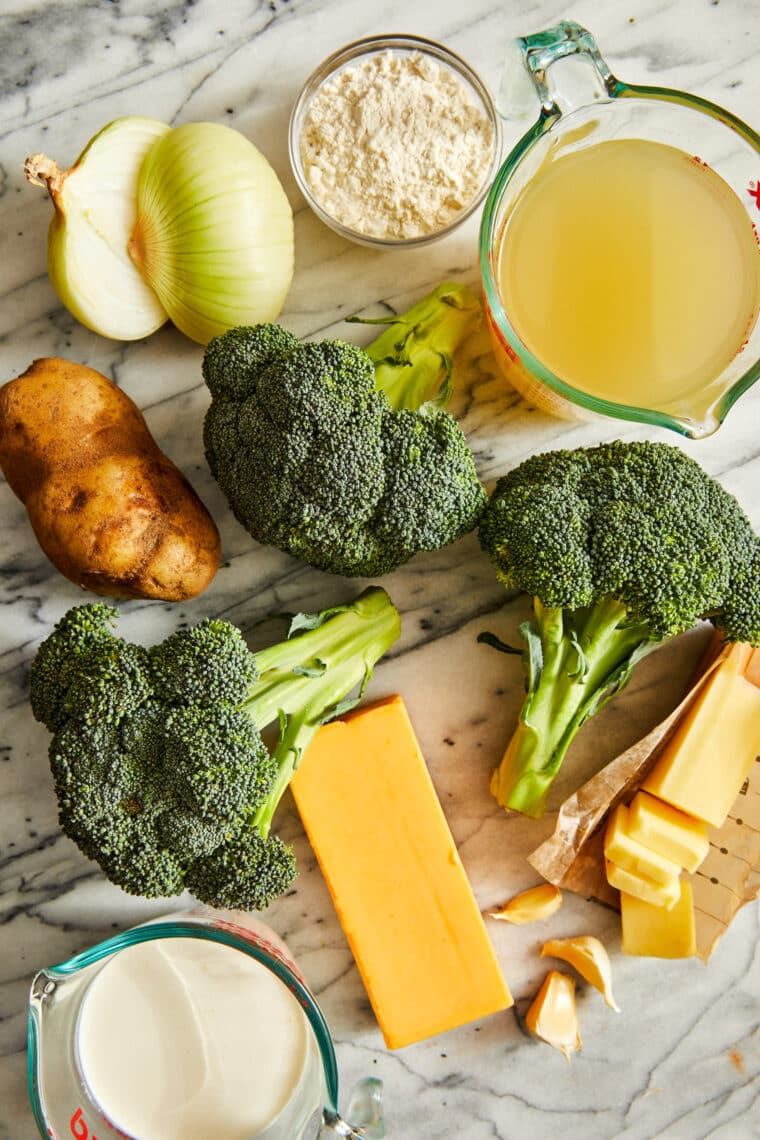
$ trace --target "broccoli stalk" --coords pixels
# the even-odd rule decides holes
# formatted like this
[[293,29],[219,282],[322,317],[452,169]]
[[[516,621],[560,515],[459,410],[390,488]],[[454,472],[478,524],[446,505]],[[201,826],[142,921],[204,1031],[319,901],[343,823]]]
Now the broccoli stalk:
[[444,408],[452,395],[453,357],[455,352],[476,327],[480,316],[480,305],[474,294],[466,286],[445,282],[402,315],[372,320],[350,316],[347,321],[369,324],[385,324],[390,326],[364,350],[375,365],[375,387],[387,396],[392,409],[417,411],[423,408]]
[[[534,601],[535,623],[523,623],[520,629],[526,644],[524,652],[527,694],[517,726],[499,767],[493,773],[490,790],[502,806],[535,817],[543,814],[549,789],[580,726],[625,686],[636,663],[659,644],[645,623],[631,622],[625,606],[607,597],[587,611],[567,612],[560,608],[545,608],[537,597]],[[483,634],[479,639],[511,652],[511,650]]]
[[[499,480],[480,523],[480,541],[497,565],[497,574],[507,587],[525,590],[534,597],[534,620],[520,625],[527,692],[516,730],[492,779],[491,789],[501,806],[535,817],[544,812],[548,791],[580,726],[625,686],[640,658],[704,618],[713,622],[729,641],[760,642],[760,542],[735,499],[678,448],[662,444],[617,442],[595,448],[553,452],[533,457]],[[479,638],[507,652],[517,652],[487,633]]]
[[[299,615],[291,626],[291,639],[254,654],[258,676],[242,708],[260,730],[277,719],[280,724],[280,736],[272,755],[276,764],[276,774],[271,790],[253,815],[252,823],[264,839],[268,838],[273,816],[306,748],[321,724],[353,708],[361,700],[375,664],[399,634],[399,617],[383,590],[369,589],[350,606],[337,607],[315,615]],[[346,697],[357,685],[359,689],[356,697]]]
[[[213,619],[179,631],[148,650],[113,635],[117,610],[102,604],[77,607],[67,613],[39,649],[31,673],[32,711],[51,731],[50,759],[63,831],[124,891],[146,897],[175,895],[187,888],[208,905],[246,910],[262,908],[288,888],[296,872],[292,850],[271,832],[273,815],[307,745],[320,725],[360,700],[375,664],[399,635],[399,615],[384,591],[373,587],[351,603],[293,619],[288,640],[253,654],[234,625]],[[271,754],[260,733],[269,723],[279,723],[279,738]]]

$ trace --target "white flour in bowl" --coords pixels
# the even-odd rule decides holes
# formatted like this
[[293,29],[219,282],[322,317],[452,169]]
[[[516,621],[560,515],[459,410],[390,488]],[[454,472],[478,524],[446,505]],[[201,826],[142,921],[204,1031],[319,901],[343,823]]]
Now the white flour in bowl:
[[368,236],[390,239],[421,237],[445,227],[471,202],[481,188],[491,160],[495,140],[493,127],[486,113],[454,71],[419,52],[404,54],[382,51],[340,71],[315,92],[304,122],[300,143],[305,176],[318,205],[340,224]]

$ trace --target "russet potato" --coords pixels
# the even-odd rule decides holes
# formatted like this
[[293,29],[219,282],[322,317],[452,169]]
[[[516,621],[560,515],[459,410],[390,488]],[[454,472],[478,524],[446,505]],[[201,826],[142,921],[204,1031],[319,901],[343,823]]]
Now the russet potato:
[[181,600],[198,595],[213,579],[220,561],[220,538],[212,518],[184,476],[157,446],[138,407],[118,386],[94,369],[59,358],[36,359],[24,374],[0,387],[0,465],[10,486],[24,504],[41,549],[62,574],[84,588],[103,595]]

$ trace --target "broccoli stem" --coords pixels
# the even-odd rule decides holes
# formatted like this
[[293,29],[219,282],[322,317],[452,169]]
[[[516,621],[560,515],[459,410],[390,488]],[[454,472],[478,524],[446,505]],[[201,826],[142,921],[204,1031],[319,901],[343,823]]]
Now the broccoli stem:
[[292,778],[304,752],[319,727],[319,723],[313,724],[306,722],[302,716],[289,718],[286,728],[272,754],[277,765],[277,775],[268,796],[258,807],[252,818],[252,825],[264,839],[268,838],[274,815],[281,799]]
[[390,326],[364,350],[375,364],[376,387],[386,394],[393,409],[418,411],[424,406],[444,408],[452,393],[452,360],[455,352],[476,327],[480,317],[480,302],[474,293],[464,285],[444,283],[402,315],[374,323],[386,323]]
[[542,659],[536,662],[537,649],[532,650],[534,659],[527,663],[527,676],[533,678],[521,712],[519,722],[502,760],[491,780],[491,791],[502,806],[537,818],[544,813],[548,791],[580,726],[626,684],[637,661],[660,644],[646,624],[629,621],[626,607],[610,597],[585,610],[568,611],[544,606],[535,598],[534,609]]
[[[252,816],[252,824],[266,839],[275,812],[309,742],[323,723],[354,706],[361,698],[377,661],[395,641],[400,631],[399,615],[384,590],[373,586],[352,603],[314,616],[319,623],[294,637],[255,654],[259,675],[243,708],[259,729],[279,719],[280,738],[273,754],[277,764],[277,775],[271,791]],[[358,686],[359,690],[355,699],[347,696]]]

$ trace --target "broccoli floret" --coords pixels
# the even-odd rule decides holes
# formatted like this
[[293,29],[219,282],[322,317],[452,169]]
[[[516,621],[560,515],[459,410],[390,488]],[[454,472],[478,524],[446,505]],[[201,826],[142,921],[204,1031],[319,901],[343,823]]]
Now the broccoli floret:
[[616,442],[594,448],[552,452],[532,457],[499,480],[480,523],[480,543],[494,561],[503,584],[534,595],[534,621],[522,626],[527,695],[516,731],[492,780],[492,791],[502,806],[536,816],[543,812],[548,790],[580,725],[626,684],[637,661],[651,649],[707,618],[729,639],[760,644],[760,541],[734,497],[677,447],[652,442]]
[[120,710],[136,709],[145,700],[149,687],[146,650],[113,637],[112,628],[119,615],[114,607],[98,603],[89,606],[79,619],[77,609],[69,611],[57,625],[61,636],[54,640],[49,639],[40,646],[32,667],[32,707],[35,717],[53,731],[65,723],[76,709],[87,710],[95,723],[112,722],[120,716]]
[[84,854],[96,861],[108,879],[129,893],[149,898],[174,896],[185,890],[186,861],[183,853],[178,854],[172,850],[157,843],[154,831],[145,827],[144,819],[137,815],[120,818],[118,831],[113,826],[113,821],[104,822],[90,832],[86,843],[77,842]]
[[205,356],[207,373],[206,382],[213,396],[223,395],[233,399],[245,399],[254,388],[258,374],[268,363],[298,347],[300,342],[296,336],[279,325],[267,324],[254,327],[244,327],[232,328],[226,335],[214,338],[208,345]]
[[210,906],[224,909],[255,910],[263,909],[273,899],[284,893],[291,885],[296,873],[295,861],[292,850],[276,836],[264,840],[256,830],[248,829],[237,839],[222,845],[207,859],[194,863],[188,873],[186,885],[200,901]]
[[137,758],[133,752],[124,752],[119,727],[94,725],[76,721],[66,721],[51,740],[49,756],[61,816],[67,819],[67,831],[74,839],[85,836],[91,826],[120,811],[125,803],[143,803],[148,794],[146,772],[142,757]]
[[486,499],[462,430],[443,408],[451,392],[451,355],[479,318],[479,301],[463,286],[445,284],[398,319],[366,350],[335,340],[303,345],[276,324],[234,329],[211,341],[204,357],[203,374],[213,398],[203,428],[208,463],[238,520],[258,542],[273,545],[318,568],[349,576],[379,576],[399,566],[419,551],[438,549],[474,528]]
[[[206,703],[172,708],[164,716],[163,758],[172,776],[175,797],[183,806],[205,820],[234,819],[250,805],[260,803],[270,790],[276,774],[276,764],[262,740],[258,726],[244,710]],[[210,708],[214,717],[207,716]]]
[[235,825],[230,825],[223,819],[212,820],[203,818],[194,811],[177,808],[176,810],[163,812],[157,822],[157,833],[160,846],[167,851],[182,851],[185,856],[185,863],[189,859],[192,864],[202,857],[209,856],[227,841],[233,838],[236,831]]
[[[150,897],[178,894],[188,887],[208,904],[241,909],[264,906],[288,887],[296,872],[292,851],[270,831],[273,815],[306,746],[321,724],[354,702],[349,694],[358,687],[360,698],[377,660],[399,635],[399,616],[385,592],[374,587],[349,604],[295,619],[288,640],[252,654],[234,624],[206,620],[147,651],[115,636],[112,628],[118,611],[98,603],[69,610],[40,648],[31,671],[32,709],[54,732],[49,751],[62,829],[117,884],[130,893]],[[279,738],[270,752],[260,734],[273,721],[280,724]]]
[[256,678],[255,662],[239,630],[226,621],[206,619],[191,628],[178,631],[148,651],[152,688],[164,703],[228,705],[235,706],[245,699],[251,684]]

